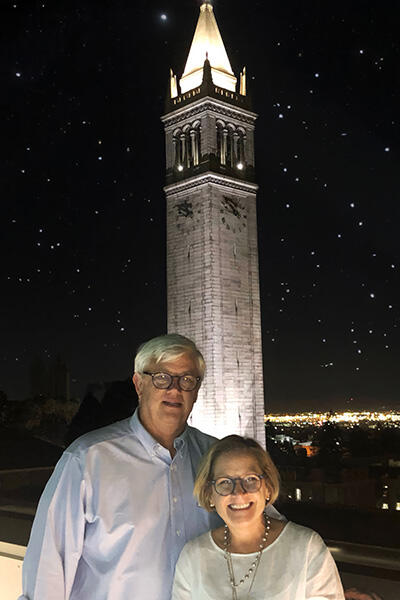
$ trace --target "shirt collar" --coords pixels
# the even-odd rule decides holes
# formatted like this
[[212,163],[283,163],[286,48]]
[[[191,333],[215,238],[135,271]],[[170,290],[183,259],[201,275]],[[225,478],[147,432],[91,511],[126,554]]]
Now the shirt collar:
[[[139,407],[137,407],[135,411],[130,420],[131,427],[133,432],[146,449],[151,453],[154,451],[154,447],[159,444],[148,431],[144,427],[140,421],[139,414]],[[190,429],[186,426],[184,431],[180,435],[175,438],[174,442],[174,446],[177,451],[182,451],[187,442],[187,437]]]
[[174,442],[174,446],[177,451],[182,451],[185,446],[187,441],[188,431],[188,426],[186,426],[183,432],[179,436],[175,438]]

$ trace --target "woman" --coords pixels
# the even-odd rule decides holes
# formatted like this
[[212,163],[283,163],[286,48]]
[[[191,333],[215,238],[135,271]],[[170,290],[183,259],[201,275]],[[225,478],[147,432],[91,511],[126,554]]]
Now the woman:
[[202,535],[186,544],[177,563],[173,591],[171,600],[344,600],[343,590],[335,564],[326,546],[318,534],[309,529],[290,522],[279,521],[265,515],[265,507],[276,500],[279,492],[279,475],[267,452],[254,440],[231,435],[215,443],[203,458],[195,483],[194,492],[200,505],[209,512],[215,510],[226,524]]

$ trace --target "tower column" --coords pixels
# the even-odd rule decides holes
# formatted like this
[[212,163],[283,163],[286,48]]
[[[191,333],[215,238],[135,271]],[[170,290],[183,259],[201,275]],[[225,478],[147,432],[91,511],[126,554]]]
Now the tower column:
[[223,134],[222,141],[221,160],[221,164],[225,165],[226,164],[227,154],[227,145],[228,135],[228,131],[225,127],[222,132]]
[[177,150],[177,141],[175,137],[172,138],[173,152],[173,165],[175,168],[179,161]]
[[198,164],[197,148],[196,141],[196,132],[193,130],[190,131],[191,149],[191,153],[193,161],[193,164],[196,165]]
[[185,164],[186,156],[186,138],[185,134],[182,133],[180,136],[180,164],[183,166]]
[[232,162],[232,166],[236,166],[237,163],[239,159],[238,144],[239,135],[237,132],[233,132],[233,143]]

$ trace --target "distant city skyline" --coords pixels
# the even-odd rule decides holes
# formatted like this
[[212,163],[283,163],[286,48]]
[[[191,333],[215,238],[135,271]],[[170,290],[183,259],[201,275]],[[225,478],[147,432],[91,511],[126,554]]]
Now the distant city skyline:
[[301,425],[319,425],[327,423],[346,424],[353,426],[370,423],[392,426],[400,428],[400,412],[392,410],[386,411],[381,410],[369,411],[338,411],[333,413],[327,412],[305,412],[301,413],[265,414],[265,420],[273,424],[288,426]]

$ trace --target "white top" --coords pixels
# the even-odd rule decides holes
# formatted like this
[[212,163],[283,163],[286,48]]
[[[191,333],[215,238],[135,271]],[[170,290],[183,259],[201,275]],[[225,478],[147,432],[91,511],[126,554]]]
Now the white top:
[[[289,521],[276,540],[263,551],[249,600],[344,600],[344,594],[337,568],[331,555],[320,536],[312,530]],[[224,551],[218,547],[212,539],[210,531],[186,544],[180,555],[176,568],[172,600],[232,600],[232,594]],[[236,583],[242,578],[256,557],[256,553],[250,554],[231,554]],[[238,600],[246,600],[252,576],[238,588]]]

